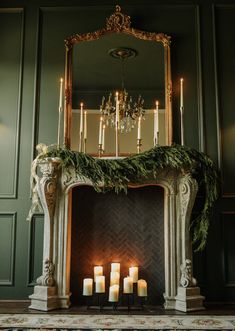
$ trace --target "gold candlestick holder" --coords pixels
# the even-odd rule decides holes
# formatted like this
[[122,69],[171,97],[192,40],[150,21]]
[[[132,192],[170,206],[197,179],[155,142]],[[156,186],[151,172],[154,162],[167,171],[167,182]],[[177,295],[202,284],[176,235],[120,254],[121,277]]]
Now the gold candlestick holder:
[[143,139],[137,139],[137,153],[139,154],[141,152],[142,140]]
[[100,144],[99,143],[98,148],[99,157],[101,157],[102,151],[103,153],[102,144]]
[[79,152],[82,152],[83,142],[83,132],[80,132],[79,148]]
[[84,138],[83,143],[83,152],[86,153],[86,150],[87,138]]
[[154,139],[154,146],[157,146],[159,143],[159,132],[158,130],[157,135]]

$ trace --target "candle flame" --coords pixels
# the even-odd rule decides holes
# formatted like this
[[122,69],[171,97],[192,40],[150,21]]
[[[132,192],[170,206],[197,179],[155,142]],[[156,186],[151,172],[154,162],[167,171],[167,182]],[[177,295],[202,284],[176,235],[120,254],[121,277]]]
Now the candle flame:
[[60,82],[63,83],[63,78],[60,78]]
[[181,77],[180,82],[183,82],[185,80],[182,78]]
[[116,92],[116,96],[118,97],[118,93],[119,94],[117,90]]
[[156,106],[159,106],[159,101],[157,99],[156,103]]
[[84,104],[83,103],[82,101],[80,104],[80,105],[82,108]]
[[103,125],[103,129],[105,129],[105,127],[107,126]]
[[87,111],[85,111],[84,114],[87,115]]

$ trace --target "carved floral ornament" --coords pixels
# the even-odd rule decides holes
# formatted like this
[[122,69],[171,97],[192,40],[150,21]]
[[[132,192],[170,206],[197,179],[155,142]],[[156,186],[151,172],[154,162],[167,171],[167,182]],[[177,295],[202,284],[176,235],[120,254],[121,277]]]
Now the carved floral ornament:
[[126,15],[121,12],[121,7],[118,5],[116,5],[116,10],[111,16],[106,19],[106,27],[102,29],[96,31],[83,34],[74,34],[66,39],[65,40],[65,46],[68,51],[78,42],[83,41],[90,41],[98,39],[104,35],[108,33],[118,33],[122,32],[128,34],[130,34],[137,38],[145,40],[158,41],[162,42],[164,46],[169,46],[171,42],[171,37],[163,33],[155,33],[144,31],[138,30],[131,27],[131,20],[130,16]]

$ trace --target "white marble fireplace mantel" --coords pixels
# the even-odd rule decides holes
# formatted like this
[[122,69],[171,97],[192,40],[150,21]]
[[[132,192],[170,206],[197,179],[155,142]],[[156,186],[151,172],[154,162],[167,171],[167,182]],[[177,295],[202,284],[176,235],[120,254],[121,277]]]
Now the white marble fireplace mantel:
[[[89,179],[79,177],[72,168],[62,170],[60,166],[60,159],[56,158],[35,159],[32,172],[33,186],[33,206],[36,207],[38,196],[44,213],[43,275],[37,279],[37,284],[34,288],[34,293],[30,296],[31,302],[30,308],[47,311],[58,308],[70,308],[70,267],[71,245],[71,222],[72,188],[81,185],[93,185]],[[192,253],[189,229],[190,218],[198,187],[196,180],[192,178],[189,172],[169,169],[161,169],[158,174],[157,178],[145,180],[141,185],[158,185],[164,188],[164,243],[165,265],[165,279],[164,308],[169,309],[174,309],[186,311],[203,309],[203,298],[200,294],[200,288],[196,286],[196,281],[193,277],[191,267]],[[141,186],[134,183],[130,186]]]

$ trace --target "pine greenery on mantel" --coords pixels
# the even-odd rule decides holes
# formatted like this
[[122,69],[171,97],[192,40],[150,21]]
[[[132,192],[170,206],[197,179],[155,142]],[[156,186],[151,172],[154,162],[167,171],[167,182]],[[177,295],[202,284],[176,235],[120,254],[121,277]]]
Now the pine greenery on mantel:
[[[108,190],[114,189],[116,193],[123,191],[127,192],[128,183],[140,183],[147,178],[155,178],[161,169],[168,168],[179,170],[185,169],[190,172],[204,192],[204,203],[197,217],[191,221],[191,225],[193,241],[196,250],[202,250],[205,246],[208,233],[208,227],[214,204],[218,196],[218,178],[217,171],[213,162],[208,156],[203,153],[189,147],[175,144],[171,146],[161,146],[155,147],[145,152],[121,159],[109,159],[95,158],[89,155],[83,153],[75,152],[65,148],[49,148],[43,153],[38,158],[57,157],[61,159],[62,168],[73,167],[79,176],[90,179],[93,184],[95,189],[99,192],[104,192]],[[99,186],[100,182],[104,183],[104,188]]]

